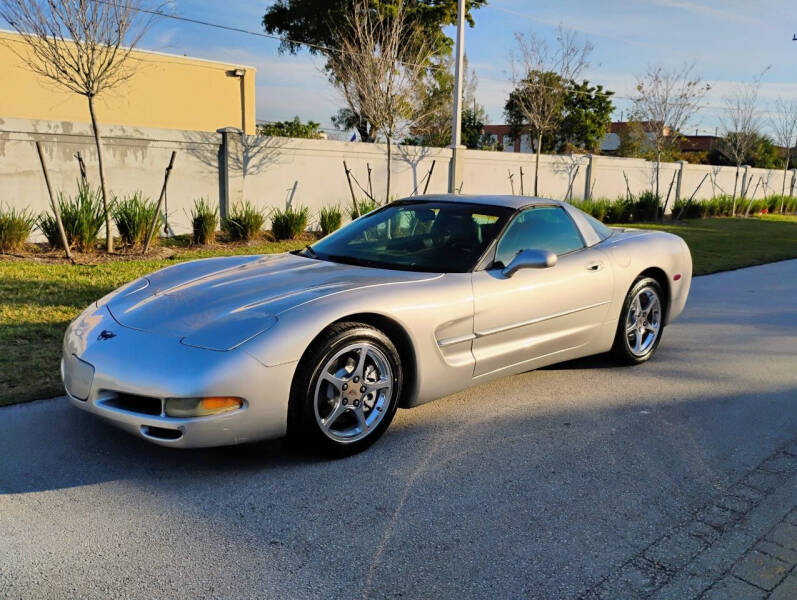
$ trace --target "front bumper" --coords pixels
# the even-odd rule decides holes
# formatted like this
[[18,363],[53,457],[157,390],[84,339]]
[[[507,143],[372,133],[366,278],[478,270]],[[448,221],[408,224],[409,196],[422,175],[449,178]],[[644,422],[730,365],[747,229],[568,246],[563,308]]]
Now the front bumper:
[[[241,349],[224,352],[199,349],[183,345],[175,338],[125,328],[116,322],[105,306],[86,311],[71,324],[65,335],[61,369],[65,388],[72,404],[148,441],[161,445],[187,448],[229,445],[279,437],[285,434],[290,386],[296,363],[266,367]],[[217,415],[191,418],[167,417],[159,407],[166,397],[236,396],[246,400],[241,409]]]

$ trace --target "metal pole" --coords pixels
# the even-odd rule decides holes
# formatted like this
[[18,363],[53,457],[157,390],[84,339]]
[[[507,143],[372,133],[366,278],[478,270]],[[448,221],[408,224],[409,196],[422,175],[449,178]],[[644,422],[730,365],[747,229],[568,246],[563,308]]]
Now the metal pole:
[[452,152],[452,158],[449,175],[449,184],[448,189],[449,193],[455,193],[459,182],[462,178],[462,156],[461,139],[463,74],[464,52],[465,12],[465,0],[458,0],[458,21],[457,26],[456,49],[455,77],[451,144]]

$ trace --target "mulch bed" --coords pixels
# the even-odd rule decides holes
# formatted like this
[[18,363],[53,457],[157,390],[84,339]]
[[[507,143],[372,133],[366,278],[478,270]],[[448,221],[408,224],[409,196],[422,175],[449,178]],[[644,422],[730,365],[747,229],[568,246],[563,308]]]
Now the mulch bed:
[[[229,241],[223,232],[218,232],[214,243],[205,245],[192,245],[188,235],[180,235],[169,238],[164,238],[150,247],[146,255],[142,255],[141,247],[122,246],[118,240],[113,253],[109,254],[104,250],[104,242],[98,242],[93,252],[79,252],[73,249],[72,254],[75,264],[93,265],[124,261],[145,260],[165,260],[184,253],[198,250],[209,251],[220,251],[259,246],[276,241],[271,232],[264,232],[261,237],[248,241]],[[46,264],[70,264],[62,249],[52,249],[46,242],[39,243],[26,243],[21,251],[14,253],[0,253],[0,263],[4,261],[33,261]],[[305,232],[297,239],[309,244],[318,240],[319,236],[312,232]]]

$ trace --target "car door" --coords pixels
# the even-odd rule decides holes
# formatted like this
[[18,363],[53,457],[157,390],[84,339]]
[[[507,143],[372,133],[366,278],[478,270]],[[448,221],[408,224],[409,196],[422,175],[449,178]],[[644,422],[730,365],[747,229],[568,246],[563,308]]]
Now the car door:
[[[586,345],[596,333],[608,311],[612,290],[612,277],[608,260],[600,249],[586,247],[580,231],[567,212],[560,205],[541,205],[522,210],[510,223],[496,245],[494,261],[487,269],[475,271],[472,275],[474,298],[474,339],[472,349],[475,360],[474,378]],[[554,267],[520,269],[510,277],[503,275],[502,270],[521,249],[549,250],[558,256]]]

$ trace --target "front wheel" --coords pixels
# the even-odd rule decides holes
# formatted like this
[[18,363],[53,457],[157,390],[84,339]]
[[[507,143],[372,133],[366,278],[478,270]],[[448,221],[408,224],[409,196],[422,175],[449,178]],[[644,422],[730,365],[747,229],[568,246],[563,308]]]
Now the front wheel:
[[657,348],[661,340],[663,329],[664,308],[662,290],[660,284],[654,279],[647,277],[642,277],[634,283],[627,295],[622,309],[612,352],[619,361],[628,364],[638,364],[649,360]]
[[350,322],[333,325],[317,339],[308,353],[302,358],[293,381],[289,410],[289,436],[296,442],[308,444],[328,455],[339,456],[353,454],[366,448],[378,439],[388,427],[397,409],[402,383],[402,369],[400,357],[394,345],[384,333],[366,324]]

